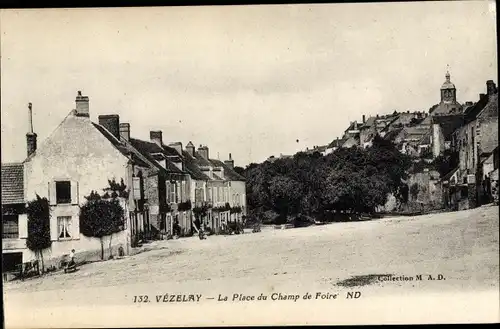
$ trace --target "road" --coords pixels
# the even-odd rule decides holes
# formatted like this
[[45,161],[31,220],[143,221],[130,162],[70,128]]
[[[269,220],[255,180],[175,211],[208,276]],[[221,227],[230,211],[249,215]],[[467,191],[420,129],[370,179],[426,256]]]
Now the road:
[[[32,325],[37,327],[54,326],[183,325],[251,324],[396,323],[425,323],[499,321],[499,206],[490,206],[466,211],[411,217],[402,217],[352,223],[341,223],[297,229],[267,230],[260,233],[229,236],[212,236],[202,241],[196,238],[154,242],[151,246],[153,250],[122,259],[88,264],[71,274],[56,274],[39,279],[8,283],[4,286],[5,318],[8,327]],[[360,298],[347,298],[347,293],[354,293],[362,294]],[[133,301],[145,300],[148,295],[148,303],[138,303]],[[312,299],[303,298],[309,292]],[[228,301],[218,301],[226,296]]]

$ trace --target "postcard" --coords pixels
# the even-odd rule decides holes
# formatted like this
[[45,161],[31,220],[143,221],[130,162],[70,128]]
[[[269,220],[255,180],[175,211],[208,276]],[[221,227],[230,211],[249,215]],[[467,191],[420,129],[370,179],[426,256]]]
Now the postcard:
[[1,9],[0,14],[1,45],[2,259],[5,328],[51,328],[213,326],[492,323],[499,321],[498,87],[496,8],[494,1],[440,1],[429,2],[39,9]]

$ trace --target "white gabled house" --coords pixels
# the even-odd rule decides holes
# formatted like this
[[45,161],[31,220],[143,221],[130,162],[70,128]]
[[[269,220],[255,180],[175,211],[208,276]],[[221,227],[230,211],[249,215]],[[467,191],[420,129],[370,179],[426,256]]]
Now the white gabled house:
[[[80,206],[86,202],[85,197],[93,191],[103,194],[103,188],[109,187],[108,180],[124,181],[130,193],[129,200],[120,199],[125,211],[124,230],[113,235],[112,248],[115,255],[120,248],[125,254],[129,253],[138,232],[144,231],[144,226],[148,221],[147,202],[144,198],[144,178],[155,173],[155,167],[131,147],[120,140],[119,118],[115,115],[99,116],[99,124],[91,122],[89,112],[89,98],[78,93],[76,100],[76,109],[72,110],[44,142],[36,149],[36,141],[30,144],[30,132],[27,136],[28,140],[28,157],[23,163],[24,201],[33,200],[37,195],[48,198],[51,208],[50,233],[53,245],[44,252],[44,259],[54,263],[75,248],[77,256],[87,260],[98,256],[101,248],[99,239],[87,237],[80,233],[79,216]],[[36,258],[33,253],[27,250],[24,242],[23,262]]]

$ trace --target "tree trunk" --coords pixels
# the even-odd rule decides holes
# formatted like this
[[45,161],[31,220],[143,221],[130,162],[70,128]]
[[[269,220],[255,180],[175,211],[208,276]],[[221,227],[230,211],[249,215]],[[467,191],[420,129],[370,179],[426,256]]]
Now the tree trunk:
[[113,234],[110,235],[109,244],[109,253],[111,259],[112,256],[112,243],[111,245],[112,241],[112,236]]
[[101,237],[100,236],[101,250],[101,260],[104,260],[104,243],[103,239],[105,238]]
[[[41,273],[45,272],[44,271],[44,263],[43,254],[43,250],[38,251],[40,252],[41,264]],[[39,271],[40,273],[40,268]]]

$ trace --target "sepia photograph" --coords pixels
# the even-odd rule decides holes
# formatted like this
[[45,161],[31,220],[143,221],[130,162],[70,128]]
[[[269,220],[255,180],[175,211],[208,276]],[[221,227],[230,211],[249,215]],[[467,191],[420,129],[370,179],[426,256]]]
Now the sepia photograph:
[[1,161],[3,315],[6,328],[171,327],[489,323],[500,322],[498,94],[496,4],[493,0],[251,5],[0,9]]

